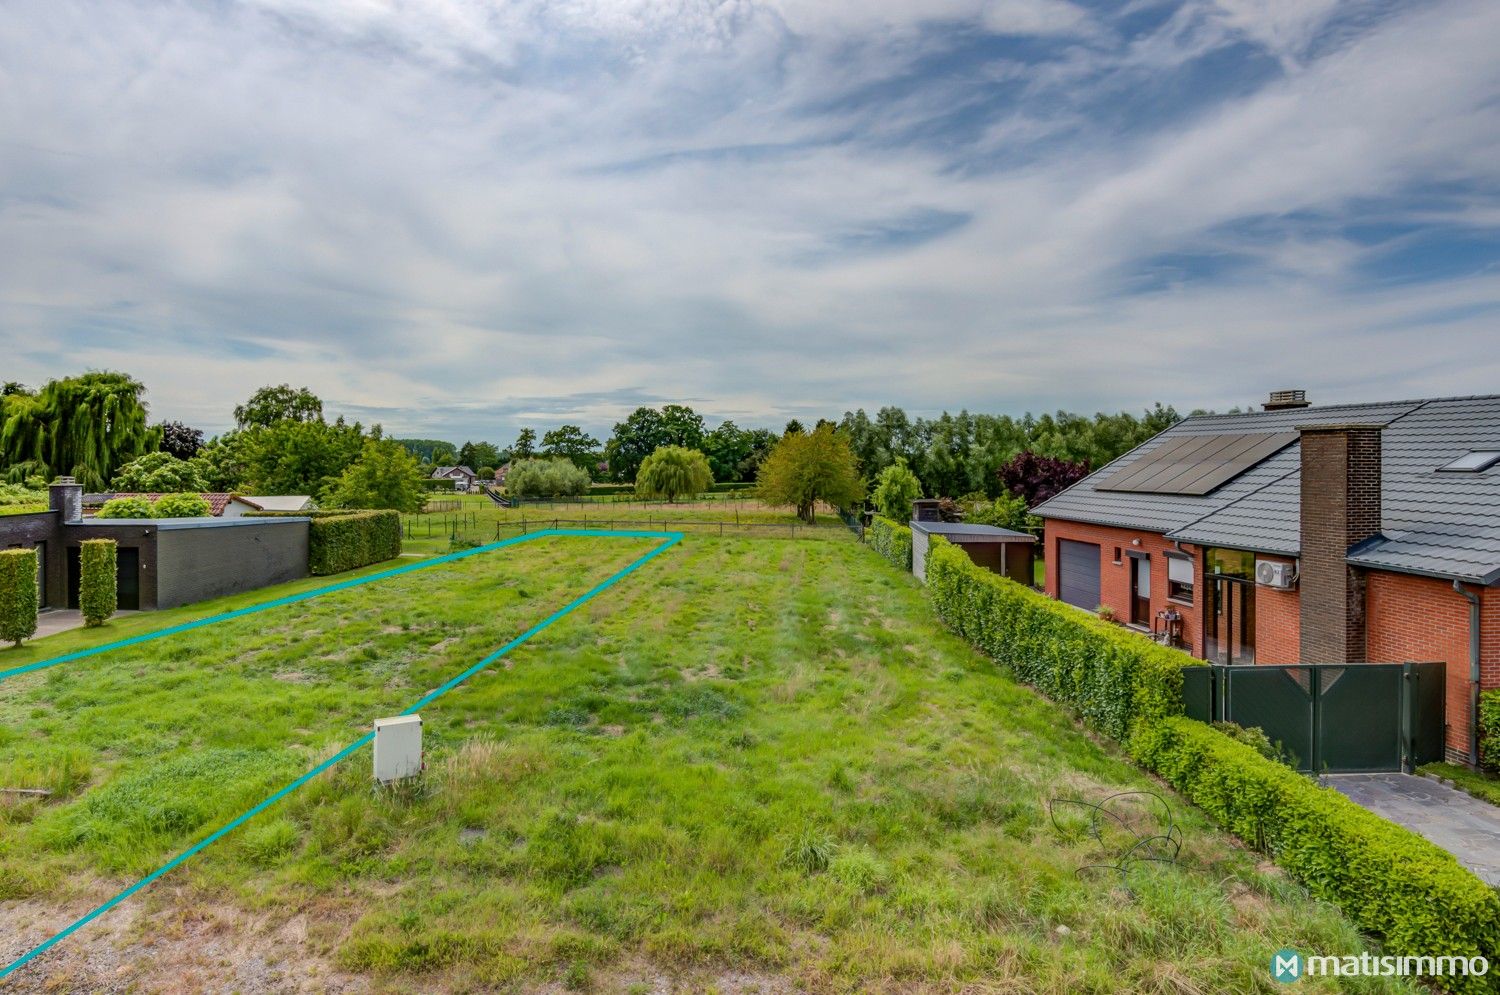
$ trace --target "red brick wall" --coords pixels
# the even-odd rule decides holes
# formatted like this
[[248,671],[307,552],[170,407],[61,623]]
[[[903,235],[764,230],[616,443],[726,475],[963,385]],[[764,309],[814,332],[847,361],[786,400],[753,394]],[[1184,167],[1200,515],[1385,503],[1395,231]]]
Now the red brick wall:
[[[1100,588],[1101,603],[1113,609],[1117,619],[1123,621],[1130,619],[1130,568],[1128,551],[1144,552],[1151,557],[1151,615],[1172,606],[1182,615],[1184,646],[1197,656],[1203,656],[1201,617],[1204,595],[1202,563],[1198,548],[1184,543],[1183,550],[1194,557],[1194,603],[1189,605],[1167,599],[1168,571],[1166,552],[1178,550],[1176,544],[1155,533],[1106,527],[1058,520],[1046,520],[1045,591],[1053,597],[1058,597],[1057,552],[1059,539],[1098,543],[1101,549]],[[1115,546],[1121,549],[1120,564],[1113,563]],[[1132,545],[1132,540],[1140,540],[1140,546]]]
[[[1450,759],[1467,763],[1470,743],[1469,639],[1470,603],[1453,590],[1451,581],[1372,571],[1366,575],[1367,658],[1371,662],[1446,661],[1446,742]],[[1500,591],[1492,588],[1482,589],[1481,650],[1481,688],[1487,690],[1500,686]]]
[[[1284,591],[1257,585],[1255,592],[1256,618],[1256,664],[1301,664],[1300,631],[1300,591],[1296,589]],[[1275,562],[1295,562],[1287,558],[1262,555],[1257,559]]]

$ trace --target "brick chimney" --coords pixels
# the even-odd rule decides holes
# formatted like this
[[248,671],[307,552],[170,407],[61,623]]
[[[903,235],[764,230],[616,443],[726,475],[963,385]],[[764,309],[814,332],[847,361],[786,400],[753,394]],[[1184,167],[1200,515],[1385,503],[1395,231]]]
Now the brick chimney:
[[60,512],[60,522],[76,522],[82,520],[82,486],[71,476],[59,476],[49,486],[49,510]]
[[1364,574],[1345,563],[1349,548],[1381,533],[1381,425],[1361,424],[1300,425],[1301,484],[1300,649],[1302,663],[1364,662],[1366,653]]

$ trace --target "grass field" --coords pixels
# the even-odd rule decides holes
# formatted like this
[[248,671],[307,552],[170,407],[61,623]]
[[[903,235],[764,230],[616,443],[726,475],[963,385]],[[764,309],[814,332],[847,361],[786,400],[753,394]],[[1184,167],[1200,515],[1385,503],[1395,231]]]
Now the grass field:
[[[1347,922],[1171,797],[1185,843],[1180,861],[1079,873],[1104,855],[1076,814],[1051,822],[1047,801],[1158,787],[1036,695],[1016,685],[933,621],[917,585],[855,543],[691,537],[424,711],[429,772],[415,788],[372,792],[367,751],[333,770],[15,976],[17,990],[557,991],[681,991],[1272,992],[1267,958],[1281,946],[1335,954],[1366,949]],[[51,800],[6,803],[0,823],[0,960],[8,960],[278,786],[651,547],[649,540],[553,538],[0,683],[0,783],[55,789]],[[46,656],[121,634],[69,633],[24,652]],[[1411,991],[1390,979],[1344,982],[1339,991]],[[0,668],[26,661],[0,652]]]

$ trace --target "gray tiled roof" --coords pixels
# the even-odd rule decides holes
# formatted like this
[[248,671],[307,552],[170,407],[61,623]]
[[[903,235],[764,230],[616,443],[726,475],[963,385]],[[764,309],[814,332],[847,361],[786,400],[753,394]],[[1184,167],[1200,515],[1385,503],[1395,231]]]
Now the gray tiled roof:
[[1187,419],[1033,510],[1046,517],[1156,531],[1183,541],[1290,555],[1299,553],[1300,447],[1296,444],[1269,458],[1213,492],[1202,497],[1098,491],[1095,485],[1106,475],[1152,451],[1166,439],[1181,435],[1286,430],[1302,425],[1350,422],[1382,424],[1382,539],[1363,546],[1349,557],[1351,564],[1488,583],[1500,582],[1500,466],[1480,473],[1437,472],[1439,467],[1475,448],[1500,447],[1500,396],[1319,407]]

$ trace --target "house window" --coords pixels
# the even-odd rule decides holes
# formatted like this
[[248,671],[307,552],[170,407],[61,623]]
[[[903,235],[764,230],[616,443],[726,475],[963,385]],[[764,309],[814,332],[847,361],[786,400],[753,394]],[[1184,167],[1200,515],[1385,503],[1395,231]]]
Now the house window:
[[1117,565],[1121,564],[1121,547],[1114,547],[1113,552],[1113,563]]
[[1192,560],[1186,556],[1167,554],[1168,578],[1167,594],[1170,599],[1192,604],[1194,595],[1194,569]]

